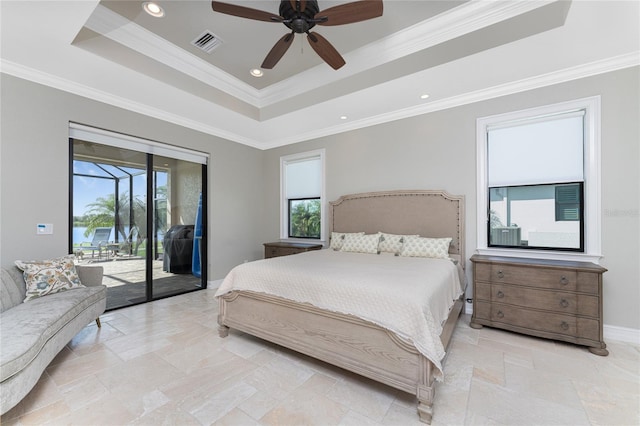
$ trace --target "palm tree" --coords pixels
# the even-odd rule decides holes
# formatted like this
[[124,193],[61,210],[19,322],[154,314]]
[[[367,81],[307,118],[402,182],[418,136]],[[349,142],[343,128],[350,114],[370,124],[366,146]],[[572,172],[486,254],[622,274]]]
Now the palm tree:
[[296,202],[291,213],[291,236],[300,237],[320,238],[320,199],[312,199],[310,200],[301,200]]
[[[128,192],[125,192],[120,195],[118,203],[118,210],[119,218],[116,233],[122,237],[118,239],[129,244],[133,243],[132,239],[134,234],[136,234],[136,239],[134,253],[137,254],[140,245],[147,239],[148,235],[146,223],[146,202],[142,197],[138,196],[130,197]],[[109,194],[104,197],[97,198],[94,202],[87,205],[88,210],[85,216],[87,220],[87,228],[84,234],[87,238],[99,227],[111,227],[115,226],[116,206],[114,194]],[[155,219],[157,229],[163,232],[166,230],[166,214],[157,211]],[[165,185],[157,188],[158,198],[166,198],[167,189]],[[133,218],[130,218],[130,203],[133,207]],[[129,228],[129,232],[124,231],[127,224]]]
[[113,227],[115,223],[115,194],[110,194],[105,197],[99,197],[94,202],[87,205],[88,210],[85,215],[87,228],[84,233],[84,237],[88,237],[99,227]]

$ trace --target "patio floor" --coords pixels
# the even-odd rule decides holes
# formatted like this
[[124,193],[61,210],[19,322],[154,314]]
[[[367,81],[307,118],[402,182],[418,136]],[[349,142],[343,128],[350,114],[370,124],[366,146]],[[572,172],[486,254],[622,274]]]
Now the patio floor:
[[[145,259],[138,257],[117,256],[106,259],[95,259],[87,258],[79,263],[99,265],[104,268],[103,284],[107,286],[107,310],[128,306],[146,301]],[[199,289],[201,284],[201,279],[191,274],[179,274],[163,271],[163,260],[154,260],[153,265],[153,278],[152,291],[154,299],[161,298]]]

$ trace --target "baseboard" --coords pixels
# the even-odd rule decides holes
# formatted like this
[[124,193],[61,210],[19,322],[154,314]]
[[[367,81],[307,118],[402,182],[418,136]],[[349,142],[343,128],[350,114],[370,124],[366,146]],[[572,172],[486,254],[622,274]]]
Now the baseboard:
[[[633,344],[640,345],[640,329],[635,329],[604,324],[603,327],[603,335],[605,342],[610,340]],[[465,301],[465,314],[471,315],[473,312],[473,304]]]
[[223,279],[217,279],[219,280],[207,281],[207,289],[210,290],[217,290],[223,281]]
[[603,333],[605,341],[609,340],[613,340],[638,345],[640,345],[640,329],[635,329],[623,327],[607,325],[605,324],[603,327]]
[[465,302],[465,309],[464,313],[467,314],[471,315],[473,312],[473,304],[469,302]]

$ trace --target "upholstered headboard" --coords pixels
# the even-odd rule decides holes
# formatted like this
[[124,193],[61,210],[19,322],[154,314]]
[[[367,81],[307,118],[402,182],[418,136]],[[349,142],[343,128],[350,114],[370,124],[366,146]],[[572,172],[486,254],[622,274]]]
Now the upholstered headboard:
[[452,237],[449,253],[460,255],[464,262],[464,196],[455,196],[439,190],[399,190],[384,192],[374,192],[345,195],[336,200],[329,203],[329,231],[342,232],[360,232],[371,233],[382,232],[407,235],[417,234],[423,237],[432,237],[437,238]]

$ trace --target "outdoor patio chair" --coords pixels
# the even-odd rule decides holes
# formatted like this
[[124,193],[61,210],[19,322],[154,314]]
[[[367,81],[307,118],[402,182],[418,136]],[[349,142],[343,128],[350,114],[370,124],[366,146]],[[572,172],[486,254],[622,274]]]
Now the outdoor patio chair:
[[99,259],[102,255],[102,250],[107,248],[106,246],[109,241],[111,232],[111,228],[103,227],[99,227],[95,229],[92,241],[90,246],[81,246],[81,250],[92,250],[92,258],[93,258],[97,249]]

